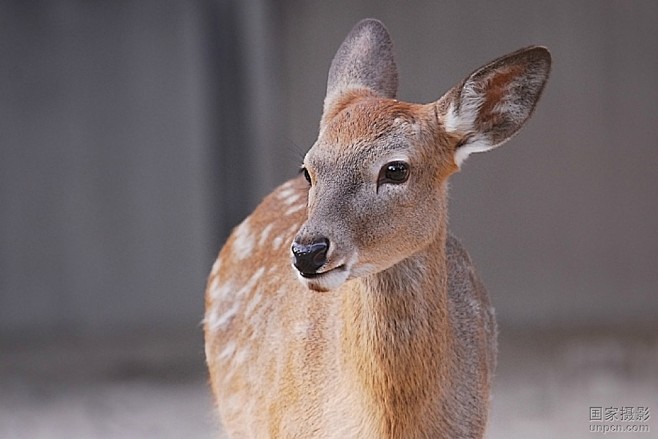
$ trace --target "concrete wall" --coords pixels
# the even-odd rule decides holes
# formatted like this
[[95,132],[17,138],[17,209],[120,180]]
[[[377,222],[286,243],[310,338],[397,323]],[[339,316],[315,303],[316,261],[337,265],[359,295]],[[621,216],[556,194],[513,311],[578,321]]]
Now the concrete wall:
[[14,1],[0,4],[0,91],[1,150],[0,169],[0,333],[113,331],[135,326],[156,326],[186,320],[201,309],[200,291],[203,286],[211,230],[205,130],[204,61],[195,5],[173,2],[150,2]]
[[196,326],[201,318],[204,278],[224,236],[272,186],[291,176],[316,136],[329,60],[347,32],[357,20],[370,15],[384,20],[394,37],[401,76],[401,99],[429,102],[484,62],[528,44],[545,44],[552,50],[555,62],[552,77],[535,117],[521,134],[498,151],[472,157],[452,182],[451,228],[468,246],[489,288],[503,324],[539,326],[655,323],[658,312],[658,207],[655,194],[658,183],[658,56],[658,6],[651,0],[630,2],[420,1],[411,3],[370,1],[286,2],[210,0],[188,1],[91,2],[76,0],[5,1],[0,6],[0,336],[30,332],[113,332],[136,327]]

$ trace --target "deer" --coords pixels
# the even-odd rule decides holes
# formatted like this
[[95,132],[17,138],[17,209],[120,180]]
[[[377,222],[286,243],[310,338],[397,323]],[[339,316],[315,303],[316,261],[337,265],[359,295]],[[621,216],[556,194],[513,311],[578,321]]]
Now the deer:
[[390,34],[380,21],[366,18],[355,25],[331,62],[317,140],[304,156],[300,174],[275,189],[230,235],[211,270],[206,290],[204,328],[206,358],[212,391],[223,430],[231,438],[482,438],[486,428],[497,349],[497,326],[489,297],[460,241],[447,231],[447,182],[471,154],[491,150],[513,137],[531,116],[544,88],[551,66],[551,53],[542,46],[525,47],[480,67],[437,100],[425,105],[397,101],[398,76]]

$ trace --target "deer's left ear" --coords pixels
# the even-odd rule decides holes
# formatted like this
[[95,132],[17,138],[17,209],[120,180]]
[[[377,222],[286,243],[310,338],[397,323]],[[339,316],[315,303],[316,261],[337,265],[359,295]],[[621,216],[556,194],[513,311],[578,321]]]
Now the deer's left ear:
[[543,47],[530,47],[512,53],[495,60],[475,71],[436,102],[438,113],[445,131],[458,138],[454,153],[455,164],[460,167],[463,162],[471,153],[487,151],[504,143],[517,133],[531,115],[541,94],[549,74],[551,63],[550,51]]

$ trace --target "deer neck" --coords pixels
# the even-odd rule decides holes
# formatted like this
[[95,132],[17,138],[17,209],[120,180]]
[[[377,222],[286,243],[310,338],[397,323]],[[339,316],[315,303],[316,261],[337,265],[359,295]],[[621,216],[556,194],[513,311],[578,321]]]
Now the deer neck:
[[448,363],[451,335],[448,322],[447,297],[447,274],[445,254],[446,230],[445,225],[434,241],[422,250],[385,271],[354,281],[354,289],[344,296],[343,308],[344,326],[343,350],[347,368],[357,380],[356,387],[361,389],[364,402],[372,417],[378,425],[379,437],[411,437],[422,434],[422,420],[438,407],[437,400],[444,392],[442,387],[449,376]]

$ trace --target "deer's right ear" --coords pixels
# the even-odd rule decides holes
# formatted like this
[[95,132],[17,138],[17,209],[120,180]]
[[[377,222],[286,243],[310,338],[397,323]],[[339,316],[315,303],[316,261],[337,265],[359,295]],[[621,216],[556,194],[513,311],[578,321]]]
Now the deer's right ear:
[[493,61],[477,70],[466,78],[462,83],[452,89],[436,103],[439,116],[446,132],[457,138],[457,144],[454,154],[455,163],[459,167],[471,153],[487,151],[506,142],[523,126],[532,113],[541,94],[549,74],[551,63],[550,51],[543,47],[530,47],[507,55]]
[[398,86],[398,74],[393,55],[392,42],[389,33],[383,24],[375,19],[364,19],[355,25],[338,50],[331,64],[328,77],[327,92],[325,97],[321,127],[325,125],[341,108],[341,101],[353,90],[364,89],[382,97],[395,98]]

